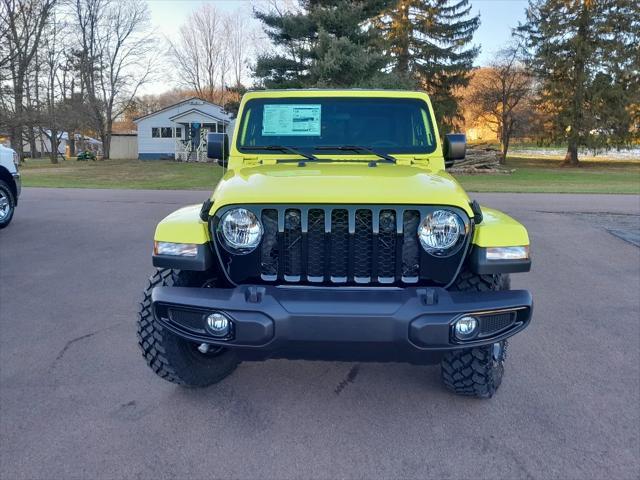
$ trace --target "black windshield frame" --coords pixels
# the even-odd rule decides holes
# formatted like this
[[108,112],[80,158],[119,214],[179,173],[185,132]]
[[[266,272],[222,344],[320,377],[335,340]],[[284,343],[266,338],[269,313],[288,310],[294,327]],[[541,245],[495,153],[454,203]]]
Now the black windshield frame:
[[[265,153],[264,149],[242,144],[246,124],[250,119],[248,113],[252,116],[257,115],[262,115],[264,105],[309,104],[323,104],[327,102],[331,105],[352,103],[358,105],[369,107],[373,106],[379,108],[381,112],[388,111],[388,106],[400,105],[404,108],[416,108],[420,115],[421,120],[426,120],[423,128],[427,143],[423,145],[387,146],[367,145],[353,136],[343,143],[347,145],[360,145],[372,148],[386,154],[408,154],[421,155],[433,153],[437,147],[437,140],[432,119],[432,114],[429,104],[423,100],[415,98],[379,97],[347,97],[324,96],[320,97],[296,97],[274,98],[266,97],[250,99],[245,105],[235,141],[235,146],[240,153]],[[284,140],[269,139],[264,141],[265,144],[277,144],[290,147],[307,152],[320,153],[313,147],[328,145],[339,145],[334,138],[328,138],[315,145],[302,144],[296,143],[297,136],[281,136]],[[335,151],[323,150],[322,154],[345,155],[345,151],[336,149]],[[309,138],[307,135],[301,138]],[[263,147],[260,143],[257,147]]]

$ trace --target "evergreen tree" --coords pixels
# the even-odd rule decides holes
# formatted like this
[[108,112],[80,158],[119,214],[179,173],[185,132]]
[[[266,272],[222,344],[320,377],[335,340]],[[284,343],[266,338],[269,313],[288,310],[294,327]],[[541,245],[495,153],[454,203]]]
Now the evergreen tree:
[[255,10],[254,16],[263,23],[267,36],[277,48],[276,52],[259,56],[255,68],[254,74],[266,88],[302,88],[310,85],[309,70],[313,58],[311,45],[315,43],[318,27],[310,17],[309,13],[305,11],[298,11],[294,12],[274,10],[264,12]]
[[430,94],[439,122],[450,128],[453,121],[460,118],[459,99],[456,94],[458,89],[468,85],[470,72],[474,61],[479,52],[479,47],[469,45],[480,23],[479,15],[471,15],[471,6],[469,0],[397,0],[376,22],[386,38],[393,69],[400,77],[413,79]]
[[541,86],[539,105],[553,120],[551,135],[553,140],[566,139],[568,146],[565,162],[574,166],[578,165],[578,148],[582,146],[594,148],[605,145],[620,145],[630,140],[633,116],[637,114],[639,84],[638,79],[640,63],[638,49],[640,26],[640,5],[637,0],[530,0],[526,23],[516,30],[526,40],[530,55],[530,66],[540,80]]
[[423,88],[431,95],[439,121],[449,125],[460,116],[457,94],[459,88],[467,85],[473,62],[480,49],[469,45],[479,24],[479,16],[470,16],[471,8],[469,0],[301,0],[299,11],[279,11],[255,12],[256,17],[264,24],[267,35],[276,47],[278,51],[259,57],[254,73],[265,88],[343,87]]
[[393,2],[389,0],[301,0],[299,11],[280,11],[276,9],[255,12],[255,16],[262,22],[269,38],[276,47],[277,51],[258,57],[255,74],[265,88],[346,87],[401,87],[409,84],[398,84],[397,78],[384,70],[388,62],[384,54],[383,38],[371,21]]
[[640,2],[636,0],[609,0],[602,4],[603,24],[596,37],[599,42],[599,60],[600,66],[594,80],[594,92],[591,106],[598,121],[597,130],[602,133],[593,140],[600,141],[594,146],[623,147],[640,138]]

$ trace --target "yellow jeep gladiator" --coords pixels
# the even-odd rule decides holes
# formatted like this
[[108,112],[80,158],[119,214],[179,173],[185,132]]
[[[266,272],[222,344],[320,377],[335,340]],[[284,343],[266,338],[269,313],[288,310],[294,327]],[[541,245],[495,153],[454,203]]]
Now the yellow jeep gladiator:
[[205,387],[224,379],[242,361],[276,358],[344,361],[407,362],[420,365],[440,363],[443,385],[459,394],[491,398],[503,378],[507,339],[526,328],[532,317],[532,297],[527,290],[510,290],[509,273],[530,271],[529,240],[525,227],[499,211],[479,206],[444,169],[465,155],[465,135],[445,135],[441,142],[429,96],[421,92],[369,90],[282,90],[249,92],[243,97],[232,137],[224,133],[208,133],[208,155],[227,169],[210,198],[201,205],[185,207],[162,219],[155,232],[153,264],[157,268],[144,293],[138,320],[138,341],[148,365],[163,379],[185,386]]

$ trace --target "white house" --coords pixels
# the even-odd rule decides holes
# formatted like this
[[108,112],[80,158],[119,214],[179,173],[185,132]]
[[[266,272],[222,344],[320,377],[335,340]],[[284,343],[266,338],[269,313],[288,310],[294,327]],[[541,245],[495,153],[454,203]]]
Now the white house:
[[204,161],[206,157],[206,138],[208,132],[226,132],[232,122],[230,115],[220,106],[198,98],[190,98],[134,120],[137,126],[138,159],[173,159],[185,161]]

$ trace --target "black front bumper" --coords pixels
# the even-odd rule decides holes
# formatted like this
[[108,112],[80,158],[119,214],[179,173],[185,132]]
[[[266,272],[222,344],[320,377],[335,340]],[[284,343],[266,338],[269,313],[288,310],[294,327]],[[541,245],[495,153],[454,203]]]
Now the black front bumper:
[[[414,363],[432,363],[448,350],[490,344],[511,336],[525,328],[531,320],[532,298],[528,291],[468,292],[449,292],[441,288],[385,288],[240,286],[232,289],[218,289],[171,287],[156,287],[151,294],[155,318],[172,333],[191,341],[235,348],[243,359],[294,358],[339,360],[402,361]],[[480,335],[471,340],[462,343],[454,338],[452,324],[464,314],[474,314],[480,321]],[[226,339],[214,338],[206,328],[206,316],[219,311],[232,320],[232,334]]]

